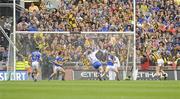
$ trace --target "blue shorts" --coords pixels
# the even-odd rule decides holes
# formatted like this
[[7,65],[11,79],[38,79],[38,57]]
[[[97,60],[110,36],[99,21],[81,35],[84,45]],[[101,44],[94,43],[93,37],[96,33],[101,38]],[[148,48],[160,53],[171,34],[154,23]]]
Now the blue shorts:
[[98,61],[92,64],[95,69],[97,69],[101,66],[102,66],[101,62]]
[[113,62],[107,62],[107,66],[114,66]]

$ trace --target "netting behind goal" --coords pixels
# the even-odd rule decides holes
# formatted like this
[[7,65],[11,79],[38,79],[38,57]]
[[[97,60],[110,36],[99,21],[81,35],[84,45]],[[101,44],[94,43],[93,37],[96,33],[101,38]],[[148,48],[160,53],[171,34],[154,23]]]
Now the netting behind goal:
[[[14,37],[13,32],[10,36],[10,38],[8,50],[8,54],[7,67],[7,77],[6,75],[7,79],[5,80],[15,80],[16,79],[15,75],[16,77],[16,70],[14,66],[15,66],[15,62],[14,57],[15,53],[14,55],[15,46],[13,45],[14,43]],[[10,43],[11,42],[13,43]]]
[[[92,34],[78,34],[58,33],[17,33],[16,36],[16,46],[19,50],[19,51],[16,55],[16,62],[20,63],[23,62],[28,62],[28,65],[24,66],[24,70],[28,70],[28,72],[30,72],[28,68],[31,66],[29,55],[36,49],[34,48],[39,48],[42,55],[41,69],[42,79],[47,79],[52,72],[53,70],[53,64],[50,63],[55,59],[56,54],[60,51],[62,52],[62,56],[66,59],[68,60],[63,66],[67,72],[66,77],[68,79],[74,80],[85,79],[96,79],[96,74],[93,69],[88,60],[85,56],[84,53],[89,49],[93,50],[96,49],[101,49],[106,50],[110,53],[115,53],[115,55],[119,58],[120,64],[121,75],[121,79],[124,79],[126,76],[131,75],[131,71],[133,67],[134,49],[134,43],[133,34],[123,34],[119,33],[115,34],[108,34],[104,33],[96,34],[90,33]],[[18,64],[15,68],[19,68]],[[103,64],[104,66],[107,64]],[[100,53],[99,56],[101,56]],[[57,79],[59,78],[54,78]]]

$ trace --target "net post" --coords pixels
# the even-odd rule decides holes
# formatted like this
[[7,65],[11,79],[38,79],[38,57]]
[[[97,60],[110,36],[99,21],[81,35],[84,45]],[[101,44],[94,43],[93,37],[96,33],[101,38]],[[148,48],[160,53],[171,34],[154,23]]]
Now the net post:
[[14,60],[13,64],[14,62],[13,67],[14,72],[13,70],[14,74],[14,80],[16,80],[16,48],[15,44],[16,44],[15,40],[17,39],[15,39],[16,33],[16,0],[13,0],[13,9],[14,7],[13,12],[13,19],[14,17],[13,26],[13,40],[14,44],[13,49],[14,53],[13,51],[13,58],[14,59],[13,62]]
[[137,1],[133,0],[133,12],[134,18],[133,16],[134,23],[133,21],[134,25],[134,45],[133,43],[134,47],[134,53],[133,57],[134,55],[133,60],[133,67],[132,76],[132,80],[136,80],[137,79],[138,69],[136,65],[136,24],[135,26],[136,22],[136,2]]

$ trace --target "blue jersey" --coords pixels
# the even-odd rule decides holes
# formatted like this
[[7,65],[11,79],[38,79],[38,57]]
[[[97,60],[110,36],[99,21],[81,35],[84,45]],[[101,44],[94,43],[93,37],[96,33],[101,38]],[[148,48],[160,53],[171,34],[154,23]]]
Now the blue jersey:
[[109,66],[113,66],[114,65],[114,61],[113,63],[114,59],[112,58],[115,58],[111,55],[108,56],[107,65]]
[[33,53],[32,51],[31,58],[32,62],[37,61],[39,62],[41,57],[41,53],[38,51],[34,51]]
[[[58,56],[55,58],[55,61],[58,63],[59,62],[63,62],[64,60],[62,57]],[[62,64],[59,64],[54,63],[54,65],[58,66],[62,66]]]

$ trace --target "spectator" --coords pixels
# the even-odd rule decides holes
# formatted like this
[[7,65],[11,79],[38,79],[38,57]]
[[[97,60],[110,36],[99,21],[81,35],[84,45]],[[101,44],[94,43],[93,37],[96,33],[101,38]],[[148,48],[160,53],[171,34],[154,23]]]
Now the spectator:
[[[138,58],[143,58],[140,60],[150,59],[150,65],[154,65],[155,64],[153,60],[150,56],[151,55],[153,51],[151,50],[163,50],[164,53],[163,56],[167,56],[167,61],[170,63],[174,62],[174,59],[177,54],[180,50],[180,42],[179,38],[180,28],[179,26],[180,18],[178,15],[180,14],[180,8],[178,4],[179,1],[177,0],[173,1],[175,0],[158,0],[154,1],[150,0],[139,0],[137,1],[136,16],[137,20],[136,24],[136,39],[136,50],[142,53],[137,55]],[[162,48],[162,43],[164,43],[164,45]],[[143,64],[144,62],[140,63]],[[166,65],[171,65],[169,64],[168,64]]]
[[[1,16],[3,17],[0,16],[1,17],[0,22],[1,27],[3,28],[9,37],[10,37],[10,33],[14,32],[12,31],[13,29],[12,30],[13,27],[12,26],[13,18],[8,16]],[[7,39],[6,38],[3,33],[2,34],[0,30],[0,46],[4,47],[8,47],[8,43],[9,43]]]
[[45,2],[42,1],[40,5],[40,10],[32,3],[30,7],[29,6],[29,10],[28,14],[26,10],[23,15],[22,13],[17,24],[21,23],[23,21],[22,18],[25,18],[25,22],[27,22],[28,26],[24,30],[17,26],[17,30],[24,31],[28,31],[28,29],[32,23],[36,18],[39,22],[40,23],[35,23],[39,31],[87,31],[85,32],[92,31],[101,31],[105,32],[110,31],[117,31],[115,32],[121,31],[119,32],[128,31],[133,31],[133,0],[109,0],[111,1],[105,0],[73,0],[69,1],[65,0],[65,1],[61,0],[58,7],[49,2],[45,5]]
[[54,8],[51,2],[49,0],[46,4],[46,9],[49,11]]
[[19,31],[23,31],[28,29],[28,23],[24,21],[26,20],[24,19],[23,18],[22,22],[18,23],[17,26],[17,30]]
[[8,36],[9,38],[10,36],[11,31],[10,31],[12,27],[12,26],[9,19],[7,17],[6,20],[4,24],[4,29]]
[[34,5],[34,3],[31,3],[31,6],[29,8],[29,12],[32,13],[35,11],[38,12],[39,10],[38,6]]
[[3,59],[3,47],[0,46],[0,61],[4,60]]
[[7,62],[8,54],[7,48],[3,47],[0,46],[0,61]]

